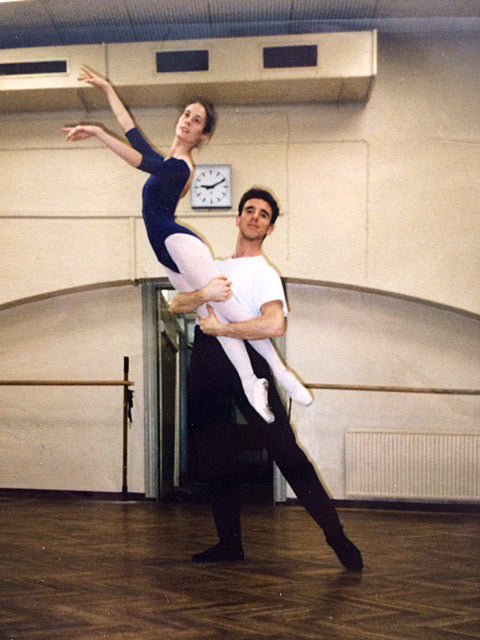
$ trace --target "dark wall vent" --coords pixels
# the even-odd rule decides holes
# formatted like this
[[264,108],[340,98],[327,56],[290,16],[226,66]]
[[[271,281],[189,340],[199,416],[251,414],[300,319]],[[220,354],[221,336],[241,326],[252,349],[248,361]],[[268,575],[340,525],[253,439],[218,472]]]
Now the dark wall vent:
[[0,75],[21,75],[44,74],[52,74],[65,73],[67,70],[67,60],[57,60],[55,61],[20,62],[4,63],[0,63]]
[[313,67],[317,66],[317,45],[300,45],[296,46],[287,46],[267,47],[263,48],[263,65],[265,69],[299,67]]
[[208,50],[189,50],[187,51],[156,52],[156,68],[158,73],[200,71],[209,71],[209,54]]

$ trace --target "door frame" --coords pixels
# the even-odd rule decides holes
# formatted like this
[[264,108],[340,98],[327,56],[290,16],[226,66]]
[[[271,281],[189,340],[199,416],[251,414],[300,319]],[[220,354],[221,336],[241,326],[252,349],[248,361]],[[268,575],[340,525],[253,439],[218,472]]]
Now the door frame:
[[[159,464],[161,443],[159,439],[161,416],[161,404],[159,395],[160,383],[159,378],[161,369],[160,328],[160,316],[158,306],[158,289],[174,289],[166,278],[152,282],[141,283],[142,304],[143,339],[144,343],[143,354],[144,376],[144,423],[145,453],[145,498],[158,499],[160,490],[159,483]],[[274,462],[273,475],[273,503],[286,502],[286,480]],[[286,344],[285,336],[274,341],[281,355],[285,353]],[[185,383],[185,372],[180,372],[180,385]]]
[[145,283],[141,284],[142,302],[143,346],[144,392],[144,419],[145,483],[145,497],[151,499],[159,499],[159,455],[160,451],[159,432],[160,419],[159,374],[160,369],[159,356],[160,352],[159,343],[159,321],[158,306],[156,297],[159,283]]

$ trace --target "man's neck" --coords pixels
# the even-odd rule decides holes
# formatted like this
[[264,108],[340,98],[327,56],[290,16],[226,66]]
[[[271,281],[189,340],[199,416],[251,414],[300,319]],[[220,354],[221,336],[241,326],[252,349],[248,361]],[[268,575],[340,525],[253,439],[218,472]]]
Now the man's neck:
[[262,241],[254,240],[256,241],[250,241],[240,236],[237,240],[236,248],[234,253],[233,258],[250,257],[256,257],[262,255]]

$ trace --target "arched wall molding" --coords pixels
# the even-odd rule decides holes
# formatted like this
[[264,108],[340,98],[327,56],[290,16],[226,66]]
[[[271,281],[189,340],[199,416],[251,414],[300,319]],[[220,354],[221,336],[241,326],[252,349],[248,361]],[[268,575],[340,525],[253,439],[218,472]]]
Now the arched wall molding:
[[42,300],[89,291],[100,289],[104,289],[116,287],[136,285],[137,283],[130,280],[117,280],[119,281],[102,282],[85,285],[80,286],[49,291],[37,295],[24,297],[0,304],[0,311],[14,307],[36,302]]
[[334,289],[350,290],[369,294],[384,297],[397,299],[424,305],[475,319],[480,321],[480,315],[465,309],[448,305],[431,300],[390,291],[336,282],[307,279],[291,278],[283,278],[287,284],[294,284],[309,285],[321,287],[326,287]]
[[[422,298],[380,289],[359,286],[346,283],[309,279],[285,277],[281,279],[287,284],[293,284],[310,285],[316,287],[325,287],[342,290],[349,290],[416,303],[446,311],[475,319],[480,321],[480,315],[464,309]],[[127,286],[138,286],[145,283],[154,283],[170,289],[171,285],[166,277],[162,278],[145,278],[134,280],[122,280],[97,283],[45,292],[37,295],[13,300],[0,305],[0,311],[10,308],[27,304],[41,300],[98,289]]]

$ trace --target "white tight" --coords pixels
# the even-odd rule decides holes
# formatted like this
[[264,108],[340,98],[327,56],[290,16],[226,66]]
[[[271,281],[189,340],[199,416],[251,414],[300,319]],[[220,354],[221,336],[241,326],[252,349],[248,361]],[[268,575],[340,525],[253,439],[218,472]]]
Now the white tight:
[[[180,292],[189,292],[204,288],[212,278],[222,275],[217,267],[207,246],[197,237],[181,233],[176,233],[168,237],[165,242],[168,251],[180,271],[177,273],[166,268],[167,274],[172,285]],[[238,339],[221,336],[217,338],[239,375],[243,385],[250,385],[255,375],[243,341]],[[229,300],[222,302],[209,302],[220,322],[241,322],[251,319],[249,312],[232,296]],[[269,339],[249,341],[253,348],[268,362],[273,374],[277,376],[285,372],[286,368]],[[202,317],[209,315],[204,304],[197,312]]]

